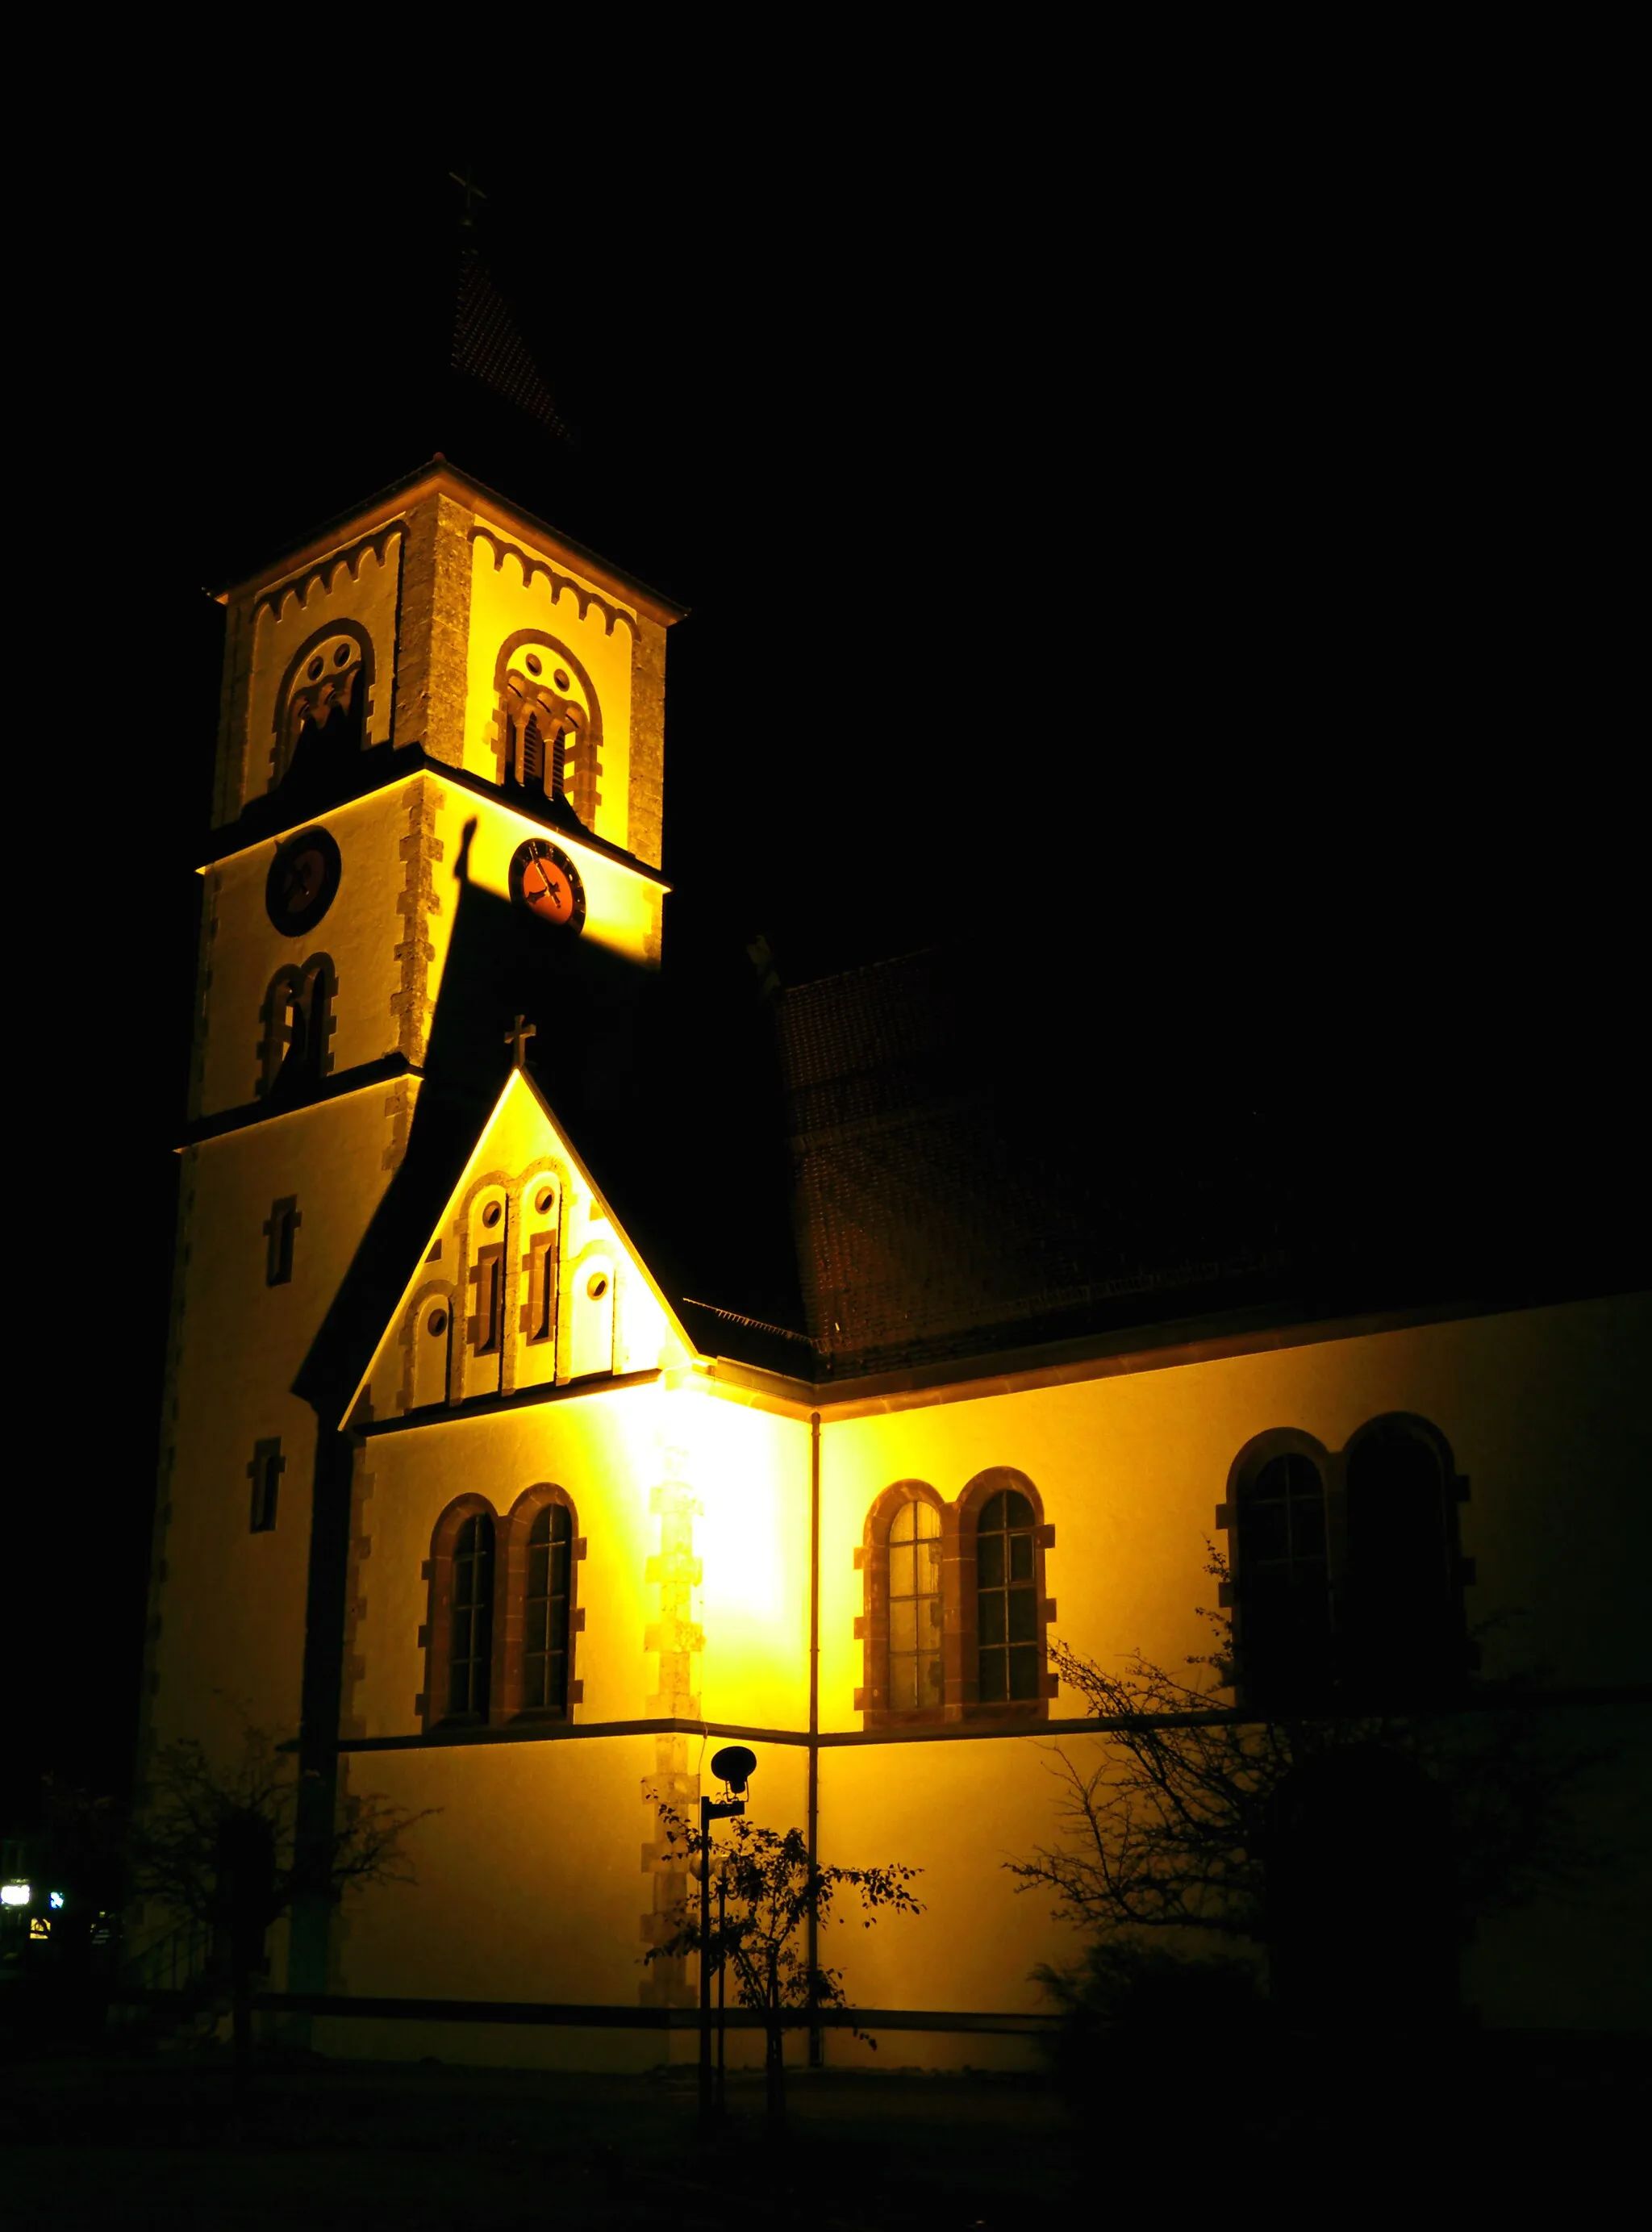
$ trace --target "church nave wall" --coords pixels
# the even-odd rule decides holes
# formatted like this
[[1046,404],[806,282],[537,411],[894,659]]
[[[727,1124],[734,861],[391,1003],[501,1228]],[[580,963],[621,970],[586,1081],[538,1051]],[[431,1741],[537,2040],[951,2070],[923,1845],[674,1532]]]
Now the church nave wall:
[[[444,1419],[367,1439],[360,1463],[372,1479],[371,1555],[361,1562],[351,1653],[361,1670],[345,1703],[346,1733],[365,1736],[410,1734],[445,1716],[429,1696],[432,1600],[428,1567],[443,1515],[461,1498],[484,1502],[496,1528],[491,1607],[496,1633],[509,1616],[502,1530],[520,1496],[540,1483],[554,1484],[572,1501],[585,1554],[578,1559],[575,1718],[584,1723],[679,1716],[801,1730],[807,1726],[809,1446],[807,1424],[658,1383],[564,1398],[521,1411]],[[489,1720],[510,1717],[510,1700],[490,1695]]]
[[584,1624],[574,1638],[575,1678],[583,1684],[575,1717],[583,1721],[635,1719],[645,1714],[645,1567],[658,1528],[649,1509],[649,1487],[659,1470],[657,1389],[645,1387],[591,1393],[520,1411],[446,1418],[366,1440],[360,1463],[371,1476],[370,1554],[360,1565],[353,1657],[360,1671],[347,1688],[342,1713],[347,1734],[366,1736],[410,1735],[447,1716],[441,1703],[420,1703],[427,1694],[432,1544],[442,1515],[460,1497],[478,1498],[502,1522],[525,1492],[543,1483],[561,1489],[572,1502],[586,1550],[578,1563],[576,1593]]
[[[1631,1399],[1651,1330],[1645,1298],[1629,1297],[1427,1323],[825,1421],[822,1475],[821,1711],[824,1728],[859,1727],[855,1690],[865,1686],[866,1593],[864,1542],[867,1515],[894,1483],[924,1483],[944,1506],[991,1467],[1014,1466],[1036,1486],[1053,1541],[1046,1553],[1045,1587],[1059,1616],[1048,1629],[1079,1651],[1117,1665],[1133,1649],[1172,1669],[1211,1646],[1195,1607],[1217,1604],[1217,1580],[1205,1572],[1207,1541],[1228,1553],[1227,1512],[1236,1458],[1258,1438],[1286,1431],[1325,1451],[1334,1533],[1347,1451],[1372,1421],[1399,1415],[1440,1437],[1468,1493],[1456,1512],[1464,1621],[1471,1630],[1497,1612],[1519,1612],[1485,1666],[1545,1664],[1571,1684],[1646,1680],[1649,1670],[1634,1594],[1648,1556],[1646,1427]],[[1052,1717],[1072,1712],[1074,1701],[1057,1694],[1046,1702]],[[1581,1502],[1554,1489],[1577,1481]]]

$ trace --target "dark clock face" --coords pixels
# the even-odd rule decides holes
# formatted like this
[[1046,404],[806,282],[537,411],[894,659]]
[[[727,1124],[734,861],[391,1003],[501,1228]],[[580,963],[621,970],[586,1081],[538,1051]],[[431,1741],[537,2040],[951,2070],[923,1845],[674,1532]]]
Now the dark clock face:
[[297,936],[306,933],[323,918],[331,905],[340,880],[341,865],[338,845],[325,828],[314,827],[301,833],[281,845],[270,866],[266,885],[266,908],[272,924],[284,935]]
[[544,840],[535,839],[525,842],[514,854],[510,869],[511,897],[541,919],[572,932],[580,931],[586,918],[586,900],[582,883],[573,863],[561,849]]

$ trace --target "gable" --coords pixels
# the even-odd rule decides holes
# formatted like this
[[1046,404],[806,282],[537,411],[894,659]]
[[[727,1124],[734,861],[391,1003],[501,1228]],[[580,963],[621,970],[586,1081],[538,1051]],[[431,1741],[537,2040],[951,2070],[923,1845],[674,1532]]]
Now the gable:
[[530,1077],[518,1068],[509,1077],[407,1280],[343,1421],[354,1426],[421,1411],[447,1415],[475,1401],[657,1369],[683,1361],[691,1346],[653,1277],[628,1239]]

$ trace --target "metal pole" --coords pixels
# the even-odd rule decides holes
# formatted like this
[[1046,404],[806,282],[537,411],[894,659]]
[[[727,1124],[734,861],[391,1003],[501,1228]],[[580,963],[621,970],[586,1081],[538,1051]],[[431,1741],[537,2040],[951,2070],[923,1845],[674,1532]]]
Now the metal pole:
[[717,2034],[716,2082],[716,2109],[720,2126],[725,2118],[725,1996],[726,1956],[725,1947],[726,1874],[720,1870],[718,1885]]
[[[812,1880],[818,1866],[820,1797],[819,1703],[820,1519],[820,1418],[818,1411],[811,1416],[811,1456],[808,1743],[806,1831],[808,1867]],[[807,2060],[810,2068],[820,2068],[824,2063],[823,2033],[817,2021],[816,1980],[819,1961],[818,1917],[815,1899],[812,1894],[807,1918],[807,1957],[809,1972],[808,2003],[811,2018],[807,2043]]]
[[709,2134],[713,2118],[712,2068],[710,2017],[709,1889],[709,1835],[712,1801],[703,1796],[700,1801],[701,1833],[701,1945],[699,1961],[699,2021],[698,2106],[699,2125],[702,2136]]

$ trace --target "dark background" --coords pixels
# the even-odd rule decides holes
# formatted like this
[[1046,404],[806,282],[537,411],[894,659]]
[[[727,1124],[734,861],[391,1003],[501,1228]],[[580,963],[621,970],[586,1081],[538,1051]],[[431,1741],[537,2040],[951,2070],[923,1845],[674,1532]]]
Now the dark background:
[[[12,1145],[20,1192],[8,1594],[25,1597],[20,1701],[5,1722],[4,1818],[22,1821],[43,1769],[107,1790],[127,1776],[146,1567],[198,884],[209,802],[221,617],[206,590],[443,444],[410,431],[424,328],[373,275],[437,270],[451,245],[456,165],[489,190],[475,237],[517,309],[579,451],[523,432],[548,516],[692,607],[670,644],[667,968],[732,1012],[761,933],[786,984],[945,938],[979,957],[983,1061],[1008,1031],[1039,1093],[1235,1094],[1313,1156],[1382,1152],[1389,1184],[1542,1289],[1574,1278],[1577,1235],[1639,1230],[1629,1128],[1643,851],[1623,666],[1631,627],[1620,534],[1622,329],[1609,228],[1612,156],[1451,107],[1355,127],[1345,110],[1254,129],[1128,78],[1072,99],[805,100],[794,75],[785,101],[581,94],[576,130],[405,108],[365,161],[333,96],[256,116],[203,90],[89,128],[18,225],[11,548],[32,619],[13,661],[30,717],[14,724],[12,840],[34,930],[16,934]],[[1013,639],[981,624],[984,584],[1014,584]]]

